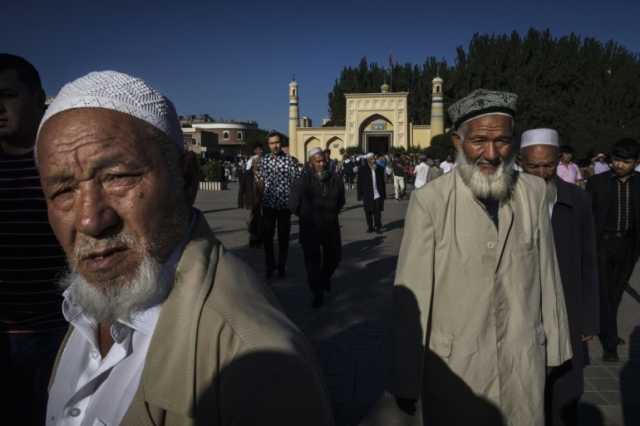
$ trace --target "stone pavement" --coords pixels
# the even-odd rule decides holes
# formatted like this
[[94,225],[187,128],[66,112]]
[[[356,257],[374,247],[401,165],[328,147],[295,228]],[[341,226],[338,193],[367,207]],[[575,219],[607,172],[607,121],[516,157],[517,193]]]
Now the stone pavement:
[[[297,221],[293,218],[292,232],[287,274],[286,279],[273,279],[270,283],[287,314],[310,339],[317,353],[334,407],[337,424],[343,426],[358,424],[379,398],[386,382],[390,356],[389,333],[392,282],[402,233],[407,201],[386,200],[383,216],[384,235],[367,234],[362,209],[355,199],[355,192],[350,192],[341,218],[343,245],[343,260],[333,279],[333,291],[322,308],[316,311],[310,307],[311,297],[307,287],[301,248],[298,242]],[[586,392],[581,406],[582,424],[592,426],[640,426],[640,421],[631,418],[630,408],[626,409],[627,422],[623,422],[623,407],[635,407],[637,417],[640,397],[640,297],[635,298],[625,294],[620,316],[624,336],[629,344],[621,347],[621,363],[607,364],[600,363],[599,342],[590,343],[593,364],[586,371]],[[221,192],[199,192],[196,205],[204,214],[215,233],[228,249],[238,255],[254,268],[260,277],[264,277],[264,259],[262,249],[249,248],[246,228],[247,212],[236,208],[237,186],[232,183],[229,190]],[[640,293],[640,271],[634,274],[631,286]]]

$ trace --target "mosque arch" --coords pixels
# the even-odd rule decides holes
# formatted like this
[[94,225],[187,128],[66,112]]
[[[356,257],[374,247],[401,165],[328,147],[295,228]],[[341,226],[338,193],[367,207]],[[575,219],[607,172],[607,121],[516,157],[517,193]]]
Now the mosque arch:
[[311,149],[315,148],[319,148],[323,149],[321,141],[317,137],[314,136],[308,137],[304,143],[304,158],[306,162],[308,159],[308,154],[307,154]]
[[362,120],[359,126],[358,135],[360,148],[364,152],[373,152],[377,154],[386,154],[393,145],[394,125],[391,119],[380,113],[375,113]]
[[338,136],[334,136],[327,141],[325,148],[330,150],[332,159],[341,159],[342,157],[340,150],[346,147],[343,139]]

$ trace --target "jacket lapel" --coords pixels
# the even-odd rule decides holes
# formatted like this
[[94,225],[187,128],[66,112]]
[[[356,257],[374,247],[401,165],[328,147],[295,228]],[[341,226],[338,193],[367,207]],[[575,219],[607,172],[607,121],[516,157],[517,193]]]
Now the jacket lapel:
[[149,405],[163,408],[172,412],[192,417],[195,409],[195,380],[193,376],[196,366],[196,353],[199,322],[202,308],[212,288],[217,262],[219,245],[202,214],[197,211],[197,221],[190,241],[185,248],[177,268],[174,286],[168,299],[164,303],[149,348],[143,372],[137,402],[141,400]]

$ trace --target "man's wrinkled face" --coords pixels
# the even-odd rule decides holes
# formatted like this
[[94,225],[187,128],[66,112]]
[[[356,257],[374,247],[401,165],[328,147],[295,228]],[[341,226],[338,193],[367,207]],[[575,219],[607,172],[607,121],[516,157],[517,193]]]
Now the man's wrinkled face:
[[56,114],[44,124],[38,140],[38,157],[41,180],[47,203],[49,220],[57,238],[65,251],[71,267],[86,279],[88,283],[97,286],[125,285],[135,274],[144,257],[148,255],[161,262],[165,261],[172,249],[184,234],[188,223],[189,206],[181,177],[182,163],[174,165],[178,170],[172,173],[158,138],[163,136],[159,131],[141,120],[119,112],[97,108],[81,108]]
[[501,115],[489,115],[471,121],[466,124],[466,131],[463,142],[459,135],[454,134],[453,140],[454,144],[458,150],[462,150],[469,163],[477,165],[481,173],[488,175],[494,174],[497,170],[499,166],[509,159],[512,151],[512,118]]
[[367,162],[370,167],[373,167],[376,161],[375,157],[373,156],[371,156],[367,158]]
[[319,153],[312,156],[309,161],[312,169],[314,173],[318,174],[322,173],[325,169],[327,163],[325,155],[323,153]]
[[624,177],[629,175],[633,172],[635,167],[638,165],[638,161],[634,159],[624,159],[613,156],[611,166],[612,164],[612,169],[615,175],[619,177]]
[[[0,140],[4,138],[11,138],[23,135],[26,137],[28,133],[35,133],[41,116],[43,112],[43,107],[41,95],[32,91],[27,85],[20,81],[15,70],[5,70],[0,72]],[[33,140],[28,141],[32,145]]]
[[276,135],[269,137],[267,142],[270,152],[274,154],[278,154],[280,152],[281,148],[281,141],[280,136]]
[[556,169],[559,159],[557,147],[551,146],[536,145],[527,147],[522,150],[522,167],[525,172],[540,177],[548,182],[556,175]]

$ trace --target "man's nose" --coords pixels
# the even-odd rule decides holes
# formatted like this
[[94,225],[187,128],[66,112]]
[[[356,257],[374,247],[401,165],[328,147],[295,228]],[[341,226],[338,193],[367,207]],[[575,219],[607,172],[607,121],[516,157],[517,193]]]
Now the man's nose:
[[498,157],[498,151],[494,142],[487,142],[484,146],[483,154],[483,158],[488,161],[493,163]]
[[77,231],[95,238],[98,238],[108,233],[110,229],[116,227],[120,223],[120,219],[116,211],[109,205],[107,197],[99,186],[90,183],[80,189],[79,204],[77,208],[76,225]]

